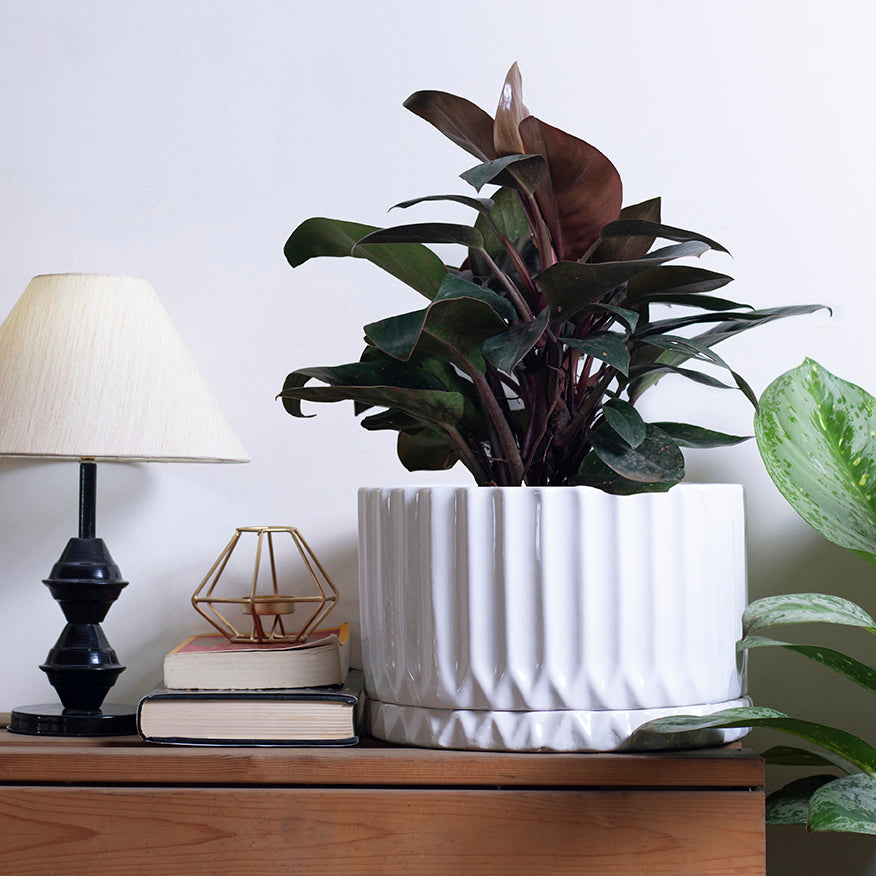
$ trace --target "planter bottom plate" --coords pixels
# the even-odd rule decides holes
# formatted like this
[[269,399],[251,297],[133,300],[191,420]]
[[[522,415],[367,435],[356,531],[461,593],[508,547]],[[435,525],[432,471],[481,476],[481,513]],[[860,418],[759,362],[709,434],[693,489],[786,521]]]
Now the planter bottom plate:
[[[748,697],[723,702],[680,707],[608,711],[504,711],[442,710],[369,701],[369,730],[374,737],[388,742],[431,748],[470,750],[554,752],[600,752],[642,750],[656,750],[666,747],[665,738],[655,736],[632,747],[629,738],[639,726],[652,719],[677,715],[706,715],[723,709],[751,705]],[[688,746],[709,747],[734,741],[748,734],[747,728],[703,731],[690,741]]]

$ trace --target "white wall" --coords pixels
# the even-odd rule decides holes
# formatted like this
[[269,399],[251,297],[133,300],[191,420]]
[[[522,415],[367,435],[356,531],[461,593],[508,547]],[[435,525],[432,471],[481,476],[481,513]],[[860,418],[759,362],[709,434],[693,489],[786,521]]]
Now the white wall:
[[[624,177],[627,204],[661,193],[666,222],[703,231],[726,244],[735,257],[708,263],[735,276],[734,296],[760,306],[819,301],[833,305],[834,317],[812,316],[766,328],[726,346],[725,353],[757,390],[807,355],[876,392],[871,328],[876,312],[871,256],[876,189],[871,36],[876,17],[865,2],[715,2],[622,0],[608,4],[572,0],[536,5],[508,0],[308,4],[275,0],[157,0],[147,3],[58,0],[5,0],[0,6],[0,313],[6,314],[33,274],[69,271],[128,273],[151,280],[253,458],[249,466],[102,466],[97,526],[131,584],[103,626],[128,667],[113,695],[130,701],[159,677],[162,654],[202,624],[187,600],[237,524],[290,524],[300,527],[344,592],[341,612],[356,621],[355,491],[362,484],[465,479],[465,472],[410,476],[395,462],[392,436],[364,433],[344,405],[320,408],[316,419],[294,422],[273,399],[289,369],[356,359],[364,322],[420,306],[416,295],[363,263],[325,261],[290,270],[281,251],[288,233],[308,215],[327,215],[384,225],[389,205],[420,194],[466,190],[458,176],[473,160],[400,106],[409,92],[430,87],[465,95],[492,112],[505,71],[517,59],[523,72],[527,105],[542,119],[595,143],[611,157]],[[74,465],[0,462],[1,708],[55,699],[38,667],[61,627],[61,615],[40,583],[76,526],[77,473]],[[802,589],[832,589],[875,607],[870,569],[812,535],[771,486],[752,446],[688,457],[693,478],[741,481],[749,494],[751,595]],[[813,703],[824,697],[847,726],[872,727],[872,714],[860,715],[857,694],[818,675],[816,693],[808,692],[799,662],[756,656],[752,686],[759,701],[825,718]],[[866,837],[805,837],[786,831],[771,836],[772,872],[820,872],[827,855],[842,854],[844,874],[876,872]],[[648,406],[660,418],[684,417],[726,430],[751,431],[751,410],[739,395],[703,390],[680,402],[668,380]]]

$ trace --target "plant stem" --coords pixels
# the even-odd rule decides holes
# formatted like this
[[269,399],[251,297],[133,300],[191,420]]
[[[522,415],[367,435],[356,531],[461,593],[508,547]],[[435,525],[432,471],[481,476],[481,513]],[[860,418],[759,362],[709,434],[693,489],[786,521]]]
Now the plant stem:
[[513,432],[504,416],[498,401],[494,395],[484,374],[480,373],[470,362],[464,360],[463,364],[467,373],[474,383],[487,415],[487,420],[491,433],[499,447],[507,468],[510,485],[517,485],[521,483],[523,478],[523,465]]
[[485,470],[481,460],[479,460],[455,426],[445,426],[444,427],[452,442],[459,452],[462,462],[471,473],[480,487],[489,483],[489,476]]
[[520,317],[524,321],[529,322],[533,321],[534,317],[528,304],[507,274],[501,270],[488,253],[485,248],[479,251],[494,274],[500,281],[505,288]]

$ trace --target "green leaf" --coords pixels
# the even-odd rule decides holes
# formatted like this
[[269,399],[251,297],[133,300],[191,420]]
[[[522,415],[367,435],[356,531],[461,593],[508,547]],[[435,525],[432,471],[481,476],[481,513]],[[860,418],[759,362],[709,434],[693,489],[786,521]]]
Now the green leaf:
[[532,349],[545,333],[549,320],[549,308],[545,308],[533,321],[512,324],[507,330],[486,340],[482,348],[485,358],[501,371],[509,374]]
[[694,425],[671,422],[658,422],[654,424],[672,438],[680,447],[699,448],[708,448],[728,446],[732,446],[749,440],[751,436],[738,436],[718,432]]
[[431,374],[411,364],[384,359],[378,362],[362,362],[336,366],[303,368],[289,374],[278,397],[282,398],[285,410],[293,416],[299,417],[314,416],[302,414],[300,406],[300,399],[306,396],[296,394],[310,379],[317,379],[334,386],[381,386],[385,385],[416,389],[444,390],[445,386]]
[[600,423],[590,434],[593,450],[603,463],[628,480],[647,483],[677,483],[684,478],[684,460],[680,450],[667,435],[652,425],[646,426],[646,438],[634,449],[619,438],[615,430],[606,423]]
[[640,236],[638,237],[659,238],[676,241],[699,241],[706,244],[709,248],[729,254],[725,247],[707,237],[696,232],[681,229],[640,218],[621,218],[604,226],[601,232],[602,238]]
[[801,654],[848,678],[871,692],[876,693],[876,669],[834,649],[818,646],[783,642],[766,637],[750,636],[742,640],[740,647],[748,649],[775,646],[779,646],[789,651]]
[[736,319],[729,319],[699,335],[695,339],[702,344],[710,347],[724,340],[776,320],[794,316],[806,315],[826,308],[822,305],[799,305],[793,306],[761,309],[744,315]]
[[538,290],[553,307],[555,316],[564,319],[569,319],[585,305],[591,304],[602,296],[626,282],[638,274],[651,269],[656,265],[677,258],[701,255],[708,248],[698,242],[687,242],[664,248],[642,259],[622,262],[581,263],[570,261],[560,261],[544,270],[534,278]]
[[655,482],[647,482],[635,481],[625,478],[607,466],[594,452],[590,451],[585,457],[576,475],[569,479],[569,485],[589,486],[614,495],[631,495],[650,492],[667,492],[677,481]]
[[[713,291],[731,282],[733,278],[727,275],[692,266],[664,265],[638,275],[630,281],[627,291],[628,299],[635,300],[646,297],[652,297],[656,299],[664,295],[691,296],[693,300],[700,293]],[[692,299],[691,306],[695,306]]]
[[792,746],[773,746],[761,754],[767,764],[791,766],[830,766],[845,770],[846,766],[842,759],[832,759],[807,750]]
[[765,818],[767,824],[807,824],[809,817],[809,802],[812,795],[817,789],[830,782],[837,781],[837,776],[830,774],[820,774],[799,779],[791,782],[780,789],[768,795],[765,802]]
[[636,409],[629,403],[616,398],[607,400],[602,407],[602,412],[606,421],[622,440],[626,442],[633,449],[639,447],[646,438],[646,424]]
[[809,801],[809,816],[808,829],[812,831],[839,831],[876,835],[876,779],[871,775],[858,774],[839,778],[823,785],[812,794]]
[[433,471],[446,470],[454,466],[460,459],[459,451],[450,440],[446,432],[436,429],[425,428],[423,429],[400,432],[397,442],[397,455],[407,471]]
[[784,374],[771,383],[762,395],[762,408],[755,420],[755,432],[762,459],[774,483],[801,517],[830,541],[854,551],[872,564],[876,564],[876,399],[865,390],[832,374],[813,360],[807,358],[801,366]]
[[434,126],[452,141],[479,159],[486,160],[494,158],[496,154],[493,142],[493,119],[484,111],[466,99],[445,92],[430,90],[424,90],[413,93],[404,103],[404,107],[427,121]]
[[[513,274],[516,270],[502,242],[497,234],[503,236],[518,253],[524,249],[530,236],[530,229],[517,195],[511,188],[499,188],[493,196],[494,205],[488,217],[483,214],[479,215],[474,226],[482,234],[484,249],[494,262],[508,273]],[[492,269],[487,263],[479,250],[473,249],[469,252],[470,265],[475,275],[484,277],[492,275]]]
[[590,303],[582,306],[578,312],[579,317],[589,313],[599,313],[608,314],[615,317],[626,326],[630,333],[634,332],[638,323],[639,315],[636,311],[614,305],[602,303]]
[[463,398],[456,393],[386,387],[334,386],[307,386],[284,389],[280,396],[284,399],[290,398],[320,402],[329,402],[352,400],[367,406],[381,406],[400,409],[423,421],[443,425],[455,426],[463,413]]
[[[362,237],[378,229],[372,226],[338,220],[316,217],[301,223],[288,239],[284,249],[285,256],[292,267],[297,267],[312,258],[325,256],[330,257],[348,257],[354,255],[353,248]],[[404,243],[357,250],[355,257],[366,259],[430,299],[434,298],[448,271],[439,257],[428,248],[417,244]]]
[[424,196],[404,201],[394,205],[391,209],[405,209],[425,202],[436,201],[446,201],[459,203],[463,205],[471,207],[476,210],[482,215],[489,215],[494,207],[494,200],[489,198],[476,198],[468,196],[450,194],[445,195],[440,195]]
[[[686,338],[674,335],[652,334],[641,336],[637,334],[635,339],[639,344],[650,345],[667,351],[671,353],[680,353],[682,360],[692,358],[698,360],[712,363],[727,370],[733,378],[737,386],[757,409],[758,400],[748,383],[705,343],[698,338]],[[640,389],[637,394],[641,393]]]
[[560,342],[566,346],[605,362],[625,375],[628,373],[630,356],[623,336],[610,332],[595,332],[582,338],[559,338]]
[[361,419],[360,425],[368,431],[408,431],[423,428],[423,422],[399,410],[390,409]]
[[507,327],[502,317],[511,318],[515,313],[508,301],[487,288],[448,275],[434,301],[425,309],[392,317],[365,326],[365,333],[370,342],[391,356],[401,360],[408,360],[417,350],[423,353],[435,353],[460,365],[463,357],[482,367],[483,359],[480,349],[484,341]]
[[[643,380],[650,376],[661,376],[667,374],[675,374],[709,387],[725,389],[735,389],[736,387],[723,382],[711,375],[705,373],[668,364],[632,365],[629,371],[630,383],[629,395],[632,402],[638,398],[644,390]],[[635,358],[636,345],[634,343],[634,352],[630,358]]]
[[360,248],[378,244],[404,244],[408,243],[459,244],[467,247],[482,248],[483,240],[480,232],[472,226],[435,222],[411,224],[375,230],[359,240],[354,248],[354,255],[358,254]]
[[683,293],[661,293],[653,296],[648,295],[633,299],[636,305],[660,304],[675,305],[691,308],[698,308],[713,311],[729,311],[741,308],[749,308],[751,306],[731,300],[702,295],[691,295]]
[[827,623],[861,627],[876,633],[876,623],[868,613],[851,601],[830,594],[812,593],[798,593],[765,597],[751,602],[743,613],[743,632],[746,637],[770,627],[792,624],[809,623]]
[[[650,734],[686,734],[712,728],[761,727],[778,730],[804,739],[840,756],[859,769],[869,773],[876,773],[876,748],[854,735],[839,729],[816,723],[790,717],[776,710],[763,707],[743,707],[723,710],[707,716],[673,716],[648,722],[635,732],[633,742],[640,733],[646,745]],[[680,747],[689,740],[682,735],[676,740]]]
[[[820,304],[807,306],[768,309],[757,311],[758,319],[750,319],[751,314],[746,314],[746,319],[728,320],[689,340],[703,348],[710,348],[720,342],[742,332],[780,318],[810,313],[822,308]],[[656,360],[656,365],[677,366],[691,358],[697,358],[697,354],[678,345],[675,349],[666,348]],[[631,400],[637,399],[647,389],[660,379],[661,373],[658,369],[637,379],[630,393]],[[748,384],[737,374],[731,371],[737,385],[757,409],[757,400]],[[633,367],[644,364],[634,354]],[[640,327],[646,328],[647,324]]]
[[[614,236],[609,239],[603,237],[592,257],[593,262],[637,260],[646,256],[655,238],[633,235],[626,237]],[[643,219],[655,222],[660,222],[661,206],[661,200],[659,196],[640,203],[623,207],[620,212],[619,219]]]
[[460,174],[461,178],[478,191],[485,185],[492,184],[513,188],[520,188],[531,196],[546,172],[545,162],[542,155],[509,155],[489,161],[474,167]]

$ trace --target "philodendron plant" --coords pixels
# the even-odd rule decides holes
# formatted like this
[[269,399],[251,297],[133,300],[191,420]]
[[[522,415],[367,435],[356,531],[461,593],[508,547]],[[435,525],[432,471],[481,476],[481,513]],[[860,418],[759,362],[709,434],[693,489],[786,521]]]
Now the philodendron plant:
[[[618,494],[667,489],[684,477],[683,447],[730,445],[744,439],[685,424],[644,422],[634,405],[644,391],[665,375],[675,375],[710,387],[739,388],[756,406],[756,398],[746,382],[713,349],[720,341],[778,318],[813,311],[813,306],[755,309],[712,294],[732,279],[727,275],[674,261],[725,248],[702,234],[662,224],[660,198],[622,208],[622,181],[612,162],[595,147],[531,116],[522,103],[521,77],[515,64],[506,78],[495,118],[465,99],[437,91],[417,91],[404,104],[476,158],[479,163],[461,176],[478,193],[486,186],[494,187],[489,197],[454,194],[418,197],[396,205],[399,209],[441,200],[473,210],[473,225],[430,222],[383,228],[327,218],[306,219],[288,238],[284,254],[294,268],[317,256],[350,256],[367,259],[423,295],[425,307],[365,325],[365,348],[358,362],[338,366],[301,368],[288,375],[281,395],[287,412],[302,417],[301,401],[354,400],[357,414],[373,410],[361,422],[366,429],[398,431],[398,455],[408,470],[443,470],[461,461],[481,485],[592,485]],[[449,267],[427,244],[458,245],[465,251],[459,267]]]
[[[779,377],[763,393],[754,425],[758,446],[770,476],[794,509],[819,533],[876,566],[876,399],[859,387],[837,377],[809,359],[798,368]],[[876,833],[876,747],[851,733],[822,724],[791,717],[770,708],[754,707],[727,710],[702,718],[684,716],[659,720],[641,727],[635,741],[645,745],[651,733],[675,734],[674,744],[684,745],[694,734],[711,728],[750,726],[780,730],[819,746],[821,754],[793,747],[777,747],[765,752],[767,763],[828,768],[812,776],[794,781],[767,798],[768,823],[804,823],[809,830]],[[866,611],[850,601],[827,594],[805,593],[763,598],[750,604],[744,615],[740,650],[779,646],[823,665],[863,688],[869,697],[869,714],[875,714],[876,668],[835,650],[817,645],[789,643],[760,635],[765,628],[821,622],[858,628],[863,639],[873,645],[876,622]]]

